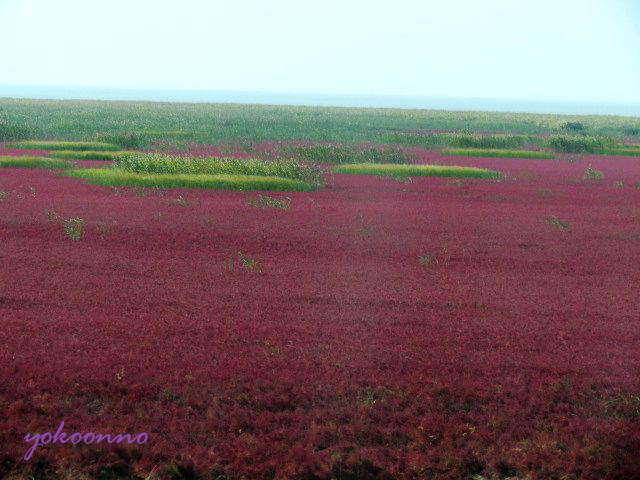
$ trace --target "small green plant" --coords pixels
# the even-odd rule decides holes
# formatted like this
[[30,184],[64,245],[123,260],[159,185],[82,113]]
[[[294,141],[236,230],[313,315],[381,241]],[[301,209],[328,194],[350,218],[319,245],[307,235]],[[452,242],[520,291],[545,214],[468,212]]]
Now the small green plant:
[[4,201],[8,200],[9,196],[9,192],[5,191],[0,191],[0,202],[4,202]]
[[604,175],[602,171],[597,170],[593,169],[591,165],[589,165],[585,171],[583,178],[585,179],[592,180],[600,180],[604,178]]
[[571,226],[570,222],[561,220],[557,216],[553,215],[552,216],[547,218],[547,223],[551,226],[558,229],[563,230],[568,230],[572,227]]
[[77,241],[81,239],[84,230],[84,226],[85,222],[82,218],[75,217],[67,220],[64,224],[64,229],[66,233],[72,240]]
[[251,199],[248,204],[257,208],[274,208],[279,209],[286,210],[290,209],[291,205],[291,198],[287,197],[283,199],[279,199],[272,197],[260,194],[258,194],[258,199]]
[[614,187],[616,188],[621,189],[625,188],[625,184],[624,181],[620,180],[621,181],[615,181],[614,183]]
[[434,261],[434,257],[430,255],[423,255],[419,256],[419,261],[420,265],[424,267],[428,267],[431,266]]
[[179,196],[170,203],[172,203],[179,206],[186,207],[190,206],[191,205],[189,201],[181,195],[177,195]]
[[378,402],[379,398],[376,392],[373,388],[367,388],[365,392],[366,396],[365,400],[364,401],[365,406],[372,406]]
[[240,263],[247,271],[251,271],[255,270],[258,266],[258,262],[256,260],[249,257],[245,255],[241,252],[238,252],[237,255]]

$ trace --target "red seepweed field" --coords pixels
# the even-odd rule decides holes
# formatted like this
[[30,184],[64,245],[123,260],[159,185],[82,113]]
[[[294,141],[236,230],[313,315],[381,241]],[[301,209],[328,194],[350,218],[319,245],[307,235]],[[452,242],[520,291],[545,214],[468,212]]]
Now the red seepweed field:
[[[355,175],[329,175],[326,189],[309,193],[268,193],[275,198],[291,198],[290,209],[260,208],[251,202],[259,193],[197,190],[146,190],[95,186],[45,170],[0,168],[0,345],[0,475],[30,470],[37,478],[111,478],[310,479],[454,479],[475,478],[640,479],[640,162],[638,158],[600,156],[547,159],[452,158],[418,148],[419,162],[479,166],[504,172],[502,181],[421,177],[407,180]],[[25,434],[55,432],[63,420],[66,432],[149,434],[146,444],[50,444],[39,447],[27,462]],[[63,227],[71,217],[84,220],[82,238],[73,242]],[[589,165],[605,174],[600,180],[582,178]]]

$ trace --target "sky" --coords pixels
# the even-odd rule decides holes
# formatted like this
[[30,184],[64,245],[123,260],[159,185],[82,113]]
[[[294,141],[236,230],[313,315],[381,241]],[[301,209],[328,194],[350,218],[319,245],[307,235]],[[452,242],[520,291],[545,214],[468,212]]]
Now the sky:
[[640,103],[640,0],[393,0],[109,0],[0,0],[0,85],[51,85],[123,88],[180,89],[411,96]]

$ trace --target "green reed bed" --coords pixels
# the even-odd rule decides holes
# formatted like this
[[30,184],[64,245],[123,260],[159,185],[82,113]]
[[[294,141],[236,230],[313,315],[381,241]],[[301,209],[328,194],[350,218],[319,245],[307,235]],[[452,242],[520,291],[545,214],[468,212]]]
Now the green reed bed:
[[540,138],[528,135],[502,134],[485,135],[464,133],[422,134],[400,133],[396,133],[383,136],[383,141],[387,143],[394,143],[409,146],[428,148],[453,147],[462,148],[512,149],[521,147],[528,144],[535,144],[540,142]]
[[111,151],[120,150],[119,146],[103,142],[59,141],[24,141],[12,144],[10,147],[20,149],[45,150],[63,150],[67,151],[71,150],[76,151]]
[[113,161],[131,154],[131,152],[117,151],[84,151],[63,150],[59,151],[50,152],[49,157],[61,159],[84,160],[92,160]]
[[640,156],[640,146],[633,147],[631,146],[625,146],[623,147],[603,150],[605,151],[601,152],[608,155],[627,156]]
[[399,177],[424,176],[452,177],[469,178],[489,178],[496,179],[502,176],[499,172],[491,170],[473,167],[433,165],[412,165],[382,164],[365,163],[359,164],[340,165],[334,168],[334,173],[353,174],[362,174],[386,176]]
[[509,158],[520,158],[543,159],[550,159],[557,158],[557,156],[549,153],[537,151],[523,150],[512,150],[490,149],[445,149],[442,153],[446,155],[453,156],[480,157]]
[[296,159],[287,159],[265,160],[249,158],[197,158],[182,156],[175,156],[156,154],[131,154],[117,158],[116,165],[119,170],[135,173],[158,174],[173,174],[242,175],[278,177],[301,180],[310,183],[321,183],[322,177],[320,169],[314,166],[306,165]]
[[285,191],[313,191],[315,186],[298,179],[269,176],[227,174],[159,174],[130,172],[115,168],[100,168],[98,169],[76,169],[63,173],[71,177],[84,179],[90,183],[98,185],[113,186],[172,188],[194,188],[207,189]]
[[415,155],[405,152],[398,148],[381,147],[373,148],[359,148],[354,146],[336,145],[320,145],[318,146],[290,146],[283,148],[280,152],[283,156],[300,160],[305,162],[319,164],[342,164],[365,163],[383,163],[402,164],[415,163]]
[[557,135],[548,138],[545,143],[546,147],[556,152],[575,153],[601,153],[611,149],[619,148],[620,144],[612,138],[604,136],[589,136],[585,135],[581,136]]
[[65,169],[75,166],[71,163],[60,159],[55,159],[43,157],[27,156],[0,156],[0,167],[17,168],[35,168],[58,169]]

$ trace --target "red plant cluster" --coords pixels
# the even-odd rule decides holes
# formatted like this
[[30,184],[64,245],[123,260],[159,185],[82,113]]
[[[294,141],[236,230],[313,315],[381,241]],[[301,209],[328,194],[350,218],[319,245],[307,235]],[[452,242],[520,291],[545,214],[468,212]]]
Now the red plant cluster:
[[[147,476],[151,471],[165,478],[389,479],[493,477],[603,479],[640,479],[640,188],[640,162],[625,157],[597,157],[568,160],[469,159],[441,157],[435,152],[422,152],[423,160],[482,166],[506,172],[504,181],[415,178],[410,182],[375,177],[335,176],[324,191],[278,195],[292,198],[290,210],[257,208],[249,203],[258,193],[211,191],[158,192],[92,186],[42,170],[0,169],[0,258],[0,473],[30,471],[51,479],[54,471],[80,471],[103,478]],[[66,432],[147,432],[145,445],[52,443],[39,448],[27,463],[25,434],[53,432],[63,420]],[[69,217],[85,220],[81,240],[72,240],[62,227]],[[587,165],[604,172],[604,180],[582,180]]]

